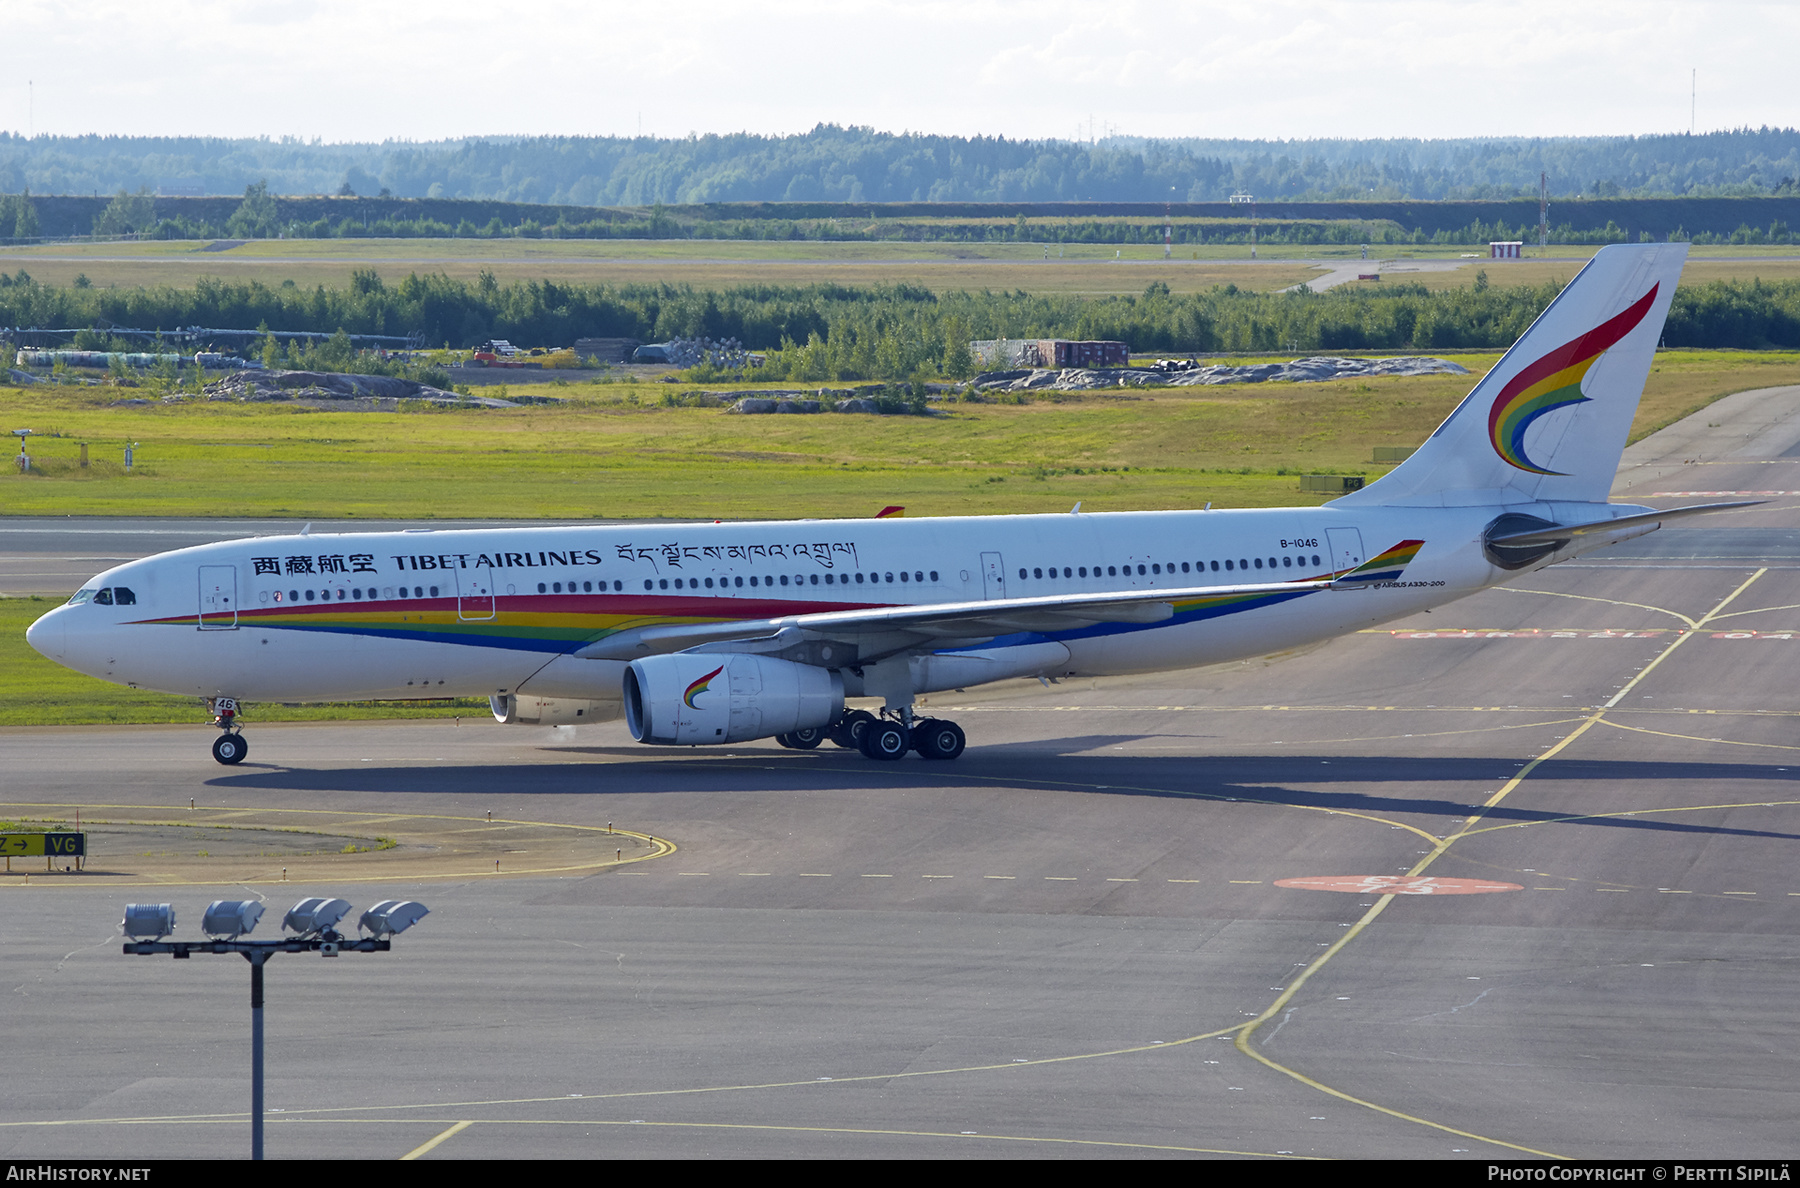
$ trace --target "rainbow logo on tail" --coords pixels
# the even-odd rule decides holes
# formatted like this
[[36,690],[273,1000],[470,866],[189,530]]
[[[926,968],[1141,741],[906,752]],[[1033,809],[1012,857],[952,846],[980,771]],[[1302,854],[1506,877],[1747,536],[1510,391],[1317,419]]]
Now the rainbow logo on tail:
[[1536,464],[1524,453],[1523,438],[1533,422],[1552,410],[1588,401],[1579,386],[1594,362],[1640,323],[1653,306],[1660,285],[1654,285],[1642,298],[1608,321],[1547,354],[1521,370],[1502,388],[1489,413],[1489,432],[1493,447],[1502,459],[1519,470],[1541,475],[1564,475]]
[[694,698],[708,690],[711,680],[723,671],[723,665],[691,683],[684,692],[683,699],[685,704],[690,708],[699,709],[694,703]]

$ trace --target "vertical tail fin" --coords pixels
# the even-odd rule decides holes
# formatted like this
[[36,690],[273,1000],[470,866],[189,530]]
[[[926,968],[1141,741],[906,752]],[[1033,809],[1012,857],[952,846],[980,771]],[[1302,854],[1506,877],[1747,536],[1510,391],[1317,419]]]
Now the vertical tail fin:
[[1686,255],[1685,243],[1603,247],[1411,458],[1375,483],[1332,502],[1334,506],[1470,506],[1551,501],[1600,502],[1606,501]]

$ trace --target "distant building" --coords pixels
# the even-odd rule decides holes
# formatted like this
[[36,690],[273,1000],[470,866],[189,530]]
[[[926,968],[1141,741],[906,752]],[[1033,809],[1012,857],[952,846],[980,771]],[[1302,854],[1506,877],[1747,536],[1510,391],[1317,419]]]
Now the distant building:
[[1518,259],[1522,258],[1523,241],[1490,241],[1490,259]]
[[1126,343],[1114,341],[1084,341],[1057,339],[1024,340],[1002,339],[971,341],[970,351],[981,365],[990,367],[1063,369],[1129,365],[1130,353]]

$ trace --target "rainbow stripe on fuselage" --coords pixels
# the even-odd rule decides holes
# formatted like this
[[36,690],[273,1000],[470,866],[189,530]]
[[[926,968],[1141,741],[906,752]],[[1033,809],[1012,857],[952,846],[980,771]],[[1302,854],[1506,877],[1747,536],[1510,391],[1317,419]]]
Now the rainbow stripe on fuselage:
[[1494,450],[1504,461],[1520,470],[1541,475],[1565,475],[1535,464],[1526,454],[1523,445],[1526,432],[1538,418],[1556,409],[1588,401],[1580,386],[1590,368],[1604,352],[1618,342],[1642,321],[1654,304],[1660,285],[1653,285],[1646,294],[1617,316],[1536,360],[1508,381],[1495,399],[1489,413],[1488,430]]
[[[524,595],[506,597],[507,608],[486,619],[463,619],[456,596],[254,607],[238,611],[237,623],[243,629],[259,628],[435,642],[555,654],[565,653],[621,632],[646,627],[697,624],[743,619],[760,619],[832,611],[873,609],[894,604],[730,597],[621,594]],[[138,620],[140,624],[194,628],[194,614]]]

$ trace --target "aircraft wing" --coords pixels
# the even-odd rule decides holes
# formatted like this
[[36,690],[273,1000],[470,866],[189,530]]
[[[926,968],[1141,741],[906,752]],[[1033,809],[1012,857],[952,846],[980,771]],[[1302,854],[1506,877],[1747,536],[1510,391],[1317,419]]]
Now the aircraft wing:
[[1173,589],[1119,591],[872,608],[706,623],[656,625],[617,632],[574,651],[578,658],[629,660],[649,655],[690,650],[784,652],[806,643],[833,641],[855,645],[863,656],[980,641],[1017,633],[1055,633],[1105,623],[1155,624],[1190,610],[1273,596],[1305,594],[1328,589],[1356,589],[1396,578],[1423,545],[1422,540],[1403,541],[1352,570],[1313,580],[1180,587]]
[[821,612],[760,619],[645,627],[619,632],[576,650],[578,658],[627,659],[731,643],[763,643],[783,647],[809,640],[866,641],[874,637],[911,636],[916,643],[978,640],[1026,632],[1054,633],[1102,623],[1156,623],[1174,617],[1176,604],[1221,603],[1274,594],[1306,593],[1331,587],[1331,580],[1302,581],[1002,599]]

